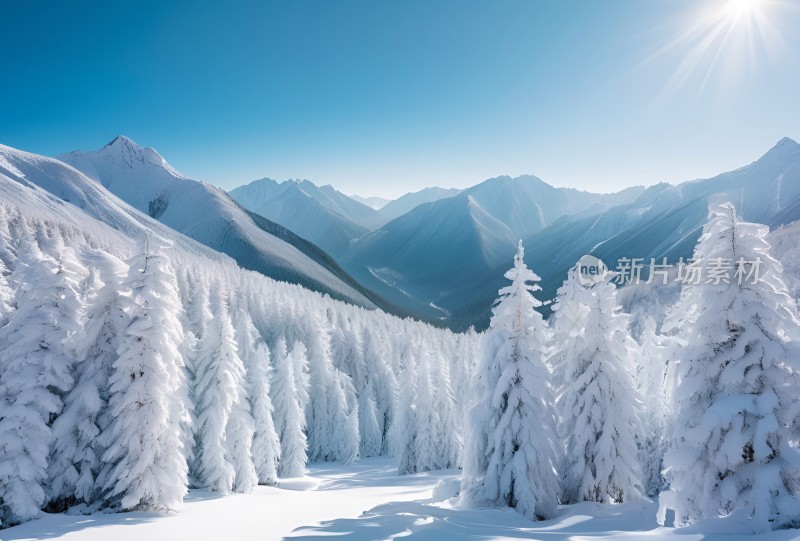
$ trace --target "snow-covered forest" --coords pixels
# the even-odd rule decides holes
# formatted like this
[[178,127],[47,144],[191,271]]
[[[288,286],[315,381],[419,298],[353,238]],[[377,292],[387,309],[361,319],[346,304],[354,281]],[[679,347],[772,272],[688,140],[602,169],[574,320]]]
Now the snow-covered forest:
[[[155,234],[141,233],[134,243],[117,234],[106,238],[45,213],[0,203],[0,501],[0,516],[4,527],[29,520],[44,510],[178,510],[189,486],[226,493],[250,491],[257,484],[274,484],[279,477],[301,476],[308,461],[352,461],[414,448],[403,460],[408,471],[454,466],[460,460],[462,445],[460,429],[471,363],[477,354],[479,336],[475,333],[459,334],[349,305],[289,284],[276,282],[227,262],[215,262],[176,248]],[[430,402],[401,389],[403,379],[428,388]],[[424,447],[421,434],[437,435]]]
[[131,239],[99,235],[100,224],[84,228],[51,214],[2,203],[0,213],[0,511],[3,526],[15,525],[47,512],[175,511],[191,487],[232,494],[303,475],[309,462],[353,463],[364,457],[391,456],[401,475],[463,467],[458,507],[511,507],[531,520],[556,518],[563,505],[587,501],[611,505],[659,496],[659,521],[673,511],[676,527],[711,519],[731,524],[731,530],[759,532],[798,525],[800,517],[800,377],[798,373],[800,328],[796,305],[783,282],[781,264],[770,255],[766,227],[739,221],[732,205],[712,206],[694,259],[731,261],[739,279],[685,283],[674,306],[640,319],[638,341],[631,336],[632,316],[623,312],[611,274],[594,284],[582,283],[577,266],[560,289],[548,321],[537,310],[538,276],[524,264],[522,243],[486,332],[459,334],[361,308],[182,250],[150,231]]
[[[708,264],[708,276],[685,282],[678,301],[665,312],[658,334],[652,319],[647,319],[637,344],[630,335],[630,317],[620,311],[616,287],[606,279],[592,284],[580,283],[577,266],[560,290],[549,326],[535,310],[538,277],[524,265],[522,244],[508,277],[513,284],[501,290],[475,378],[479,399],[471,410],[463,484],[466,502],[513,507],[532,520],[553,518],[557,504],[587,501],[614,503],[659,496],[658,521],[663,524],[671,511],[677,527],[714,519],[729,532],[761,532],[800,525],[800,333],[797,307],[783,281],[781,264],[770,255],[767,227],[738,220],[733,204],[712,205],[708,221],[694,252],[694,261]],[[729,277],[712,271],[728,265],[732,271]]]

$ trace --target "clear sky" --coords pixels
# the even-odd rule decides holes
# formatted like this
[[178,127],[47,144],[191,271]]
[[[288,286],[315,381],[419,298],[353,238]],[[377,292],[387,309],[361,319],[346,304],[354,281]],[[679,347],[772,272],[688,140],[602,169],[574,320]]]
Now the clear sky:
[[94,150],[121,133],[156,149],[180,171],[228,189],[257,178],[305,178],[355,194],[393,196],[429,185],[464,187],[498,174],[534,174],[555,185],[603,191],[662,181],[675,182],[711,175],[751,162],[784,136],[800,140],[800,0],[418,0],[164,1],[64,2],[10,0],[0,10],[0,143],[50,156],[73,149]]

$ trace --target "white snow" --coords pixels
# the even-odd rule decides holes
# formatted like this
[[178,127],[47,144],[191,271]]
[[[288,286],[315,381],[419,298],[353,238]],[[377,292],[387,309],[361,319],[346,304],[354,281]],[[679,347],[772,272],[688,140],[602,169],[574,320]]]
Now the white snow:
[[[461,509],[450,500],[439,501],[433,497],[437,484],[450,485],[459,473],[456,469],[398,477],[390,458],[372,458],[353,465],[312,464],[305,478],[282,480],[279,487],[259,487],[252,493],[224,497],[208,491],[191,490],[186,498],[183,511],[172,515],[134,512],[130,513],[89,515],[43,514],[42,518],[2,531],[4,541],[58,538],[67,541],[173,541],[177,539],[190,539],[194,541],[219,540],[329,539],[368,540],[405,538],[434,540],[459,539],[477,540],[534,539],[545,541],[627,541],[673,537],[682,541],[754,541],[755,536],[714,533],[709,525],[680,530],[656,525],[657,502],[645,501],[606,506],[594,503],[584,503],[560,507],[558,514],[553,520],[533,522],[508,509]],[[784,530],[757,536],[759,541],[800,541],[800,531]],[[446,490],[437,490],[441,498],[449,495]]]

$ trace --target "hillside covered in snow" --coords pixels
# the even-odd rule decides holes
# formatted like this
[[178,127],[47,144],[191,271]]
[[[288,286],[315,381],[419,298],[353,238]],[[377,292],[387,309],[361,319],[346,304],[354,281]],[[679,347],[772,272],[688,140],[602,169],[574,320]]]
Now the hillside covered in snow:
[[[6,159],[25,176],[25,167],[16,163],[46,164],[52,172],[63,162],[74,167],[51,173],[60,177],[73,176],[80,190],[93,181],[132,207],[169,227],[217,251],[231,256],[239,265],[278,280],[294,283],[367,307],[374,307],[380,300],[355,282],[325,253],[306,240],[278,225],[249,214],[223,191],[206,183],[187,178],[169,165],[154,149],[142,147],[124,136],[119,136],[101,149],[93,152],[74,151],[59,157],[60,161],[31,156],[5,147]],[[47,175],[29,174],[31,182],[47,182]],[[89,185],[86,191],[97,190]]]

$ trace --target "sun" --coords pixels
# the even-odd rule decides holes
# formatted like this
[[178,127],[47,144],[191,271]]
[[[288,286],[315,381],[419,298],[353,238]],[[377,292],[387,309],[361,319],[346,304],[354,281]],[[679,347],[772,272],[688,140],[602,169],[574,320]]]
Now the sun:
[[727,15],[735,21],[754,16],[759,14],[764,4],[764,0],[728,0],[728,2],[724,9]]
[[786,4],[786,0],[706,0],[692,4],[697,8],[685,13],[682,19],[682,27],[675,30],[670,39],[651,54],[646,62],[659,57],[671,57],[675,63],[674,71],[664,86],[663,96],[673,96],[686,86],[694,86],[698,96],[702,95],[710,84],[724,88],[726,93],[734,92],[737,84],[749,73],[755,73],[759,66],[775,56],[782,47],[779,11]]

